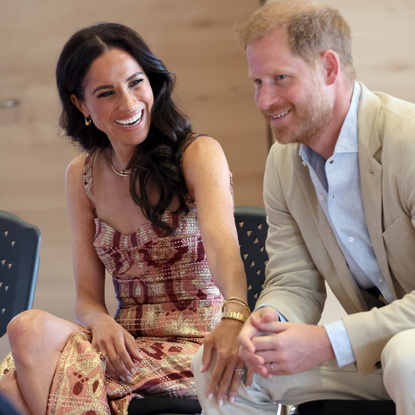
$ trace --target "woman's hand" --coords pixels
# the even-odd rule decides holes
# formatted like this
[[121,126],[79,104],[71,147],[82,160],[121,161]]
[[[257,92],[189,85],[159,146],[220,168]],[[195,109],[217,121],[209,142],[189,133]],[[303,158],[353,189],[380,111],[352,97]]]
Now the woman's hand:
[[106,357],[106,365],[107,369],[122,380],[132,382],[132,379],[136,372],[135,365],[133,359],[140,361],[141,357],[135,343],[133,336],[129,333],[112,318],[108,315],[104,315],[94,320],[89,328],[92,333],[92,346]]
[[[238,356],[239,344],[237,340],[239,333],[243,327],[243,323],[237,320],[229,319],[223,319],[204,339],[204,347],[202,361],[201,372],[207,371],[212,361],[214,350],[216,350],[216,361],[209,384],[207,393],[210,400],[212,399],[217,389],[217,401],[218,405],[222,406],[228,393],[229,400],[232,404],[236,400],[237,392],[243,375],[236,373],[234,369],[244,369],[244,363]],[[252,383],[253,377],[253,372],[249,371],[245,386],[249,388]]]

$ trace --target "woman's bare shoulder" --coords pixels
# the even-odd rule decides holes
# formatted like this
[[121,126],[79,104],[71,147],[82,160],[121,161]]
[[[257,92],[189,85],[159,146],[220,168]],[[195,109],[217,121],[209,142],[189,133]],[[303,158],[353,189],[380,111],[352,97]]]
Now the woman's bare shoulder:
[[196,160],[200,157],[204,157],[208,153],[212,153],[218,152],[223,153],[222,147],[218,141],[211,137],[206,135],[201,135],[193,140],[186,148],[183,155],[183,164],[190,159]]
[[66,175],[68,179],[68,177],[79,176],[80,172],[82,175],[85,167],[85,162],[88,155],[87,153],[82,153],[73,159],[69,164],[67,168]]

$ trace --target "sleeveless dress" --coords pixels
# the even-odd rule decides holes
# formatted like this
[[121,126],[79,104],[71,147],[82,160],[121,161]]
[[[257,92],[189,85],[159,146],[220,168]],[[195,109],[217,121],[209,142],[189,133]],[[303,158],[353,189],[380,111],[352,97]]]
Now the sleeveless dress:
[[[189,208],[189,214],[165,212],[161,218],[175,230],[172,235],[148,222],[131,235],[124,235],[96,217],[95,221],[96,229],[94,244],[98,255],[113,279],[116,296],[119,302],[115,320],[134,336],[142,359],[136,366],[137,372],[133,377],[133,382],[122,381],[105,369],[105,357],[99,354],[91,345],[91,333],[87,330],[80,330],[71,335],[61,355],[53,380],[47,410],[47,415],[99,415],[108,414],[127,415],[130,401],[134,398],[165,396],[196,400],[196,391],[190,364],[204,337],[220,320],[223,298],[215,284],[210,272],[199,229],[195,201],[189,197],[186,202]],[[95,152],[85,157],[84,183],[87,196],[95,212],[95,203],[92,171]],[[15,366],[9,354],[0,367],[0,377]],[[144,271],[138,277],[126,274],[132,264],[137,264]]]

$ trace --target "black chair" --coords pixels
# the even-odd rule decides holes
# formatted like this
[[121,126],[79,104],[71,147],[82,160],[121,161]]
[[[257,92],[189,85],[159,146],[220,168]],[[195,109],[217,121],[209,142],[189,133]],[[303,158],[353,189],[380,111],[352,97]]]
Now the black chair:
[[320,400],[304,403],[297,406],[299,407],[293,408],[289,415],[351,415],[349,414],[358,415],[396,415],[396,409],[393,401],[387,400],[370,401],[368,400]]
[[14,214],[0,210],[0,337],[6,333],[7,325],[11,319],[21,312],[32,307],[38,269],[39,260],[38,256],[41,238],[39,228],[22,220]]
[[265,277],[265,268],[268,261],[268,256],[265,247],[265,242],[268,230],[268,225],[266,222],[266,216],[264,208],[249,206],[237,206],[235,209],[235,220],[238,236],[241,256],[244,264],[248,287],[248,304],[251,310],[255,309],[255,304],[258,297],[263,288]]
[[[235,220],[240,247],[240,252],[244,265],[248,288],[248,304],[251,310],[254,310],[256,302],[261,291],[262,291],[265,278],[265,270],[268,259],[268,255],[265,248],[265,243],[268,231],[268,225],[266,221],[266,216],[265,209],[260,207],[246,206],[237,206],[235,209]],[[286,414],[286,407],[281,405],[276,405],[276,412],[280,409],[280,415]]]
[[196,415],[200,414],[202,410],[198,400],[190,400],[166,397],[148,397],[150,398],[137,399],[133,399],[129,405],[128,414],[131,415],[173,415],[192,414]]
[[6,397],[4,397],[0,392],[0,415],[22,415],[16,409],[8,400]]

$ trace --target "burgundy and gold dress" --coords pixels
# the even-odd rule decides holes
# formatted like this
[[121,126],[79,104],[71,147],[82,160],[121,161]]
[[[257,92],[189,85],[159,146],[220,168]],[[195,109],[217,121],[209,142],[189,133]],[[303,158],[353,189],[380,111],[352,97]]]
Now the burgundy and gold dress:
[[[204,337],[219,321],[223,299],[211,276],[199,229],[195,201],[188,198],[189,214],[165,212],[161,218],[175,230],[172,235],[148,222],[131,235],[125,235],[95,217],[96,230],[94,244],[99,257],[113,278],[116,295],[119,302],[115,320],[135,337],[142,359],[136,366],[137,370],[132,383],[121,380],[105,370],[105,359],[90,345],[91,333],[84,329],[72,334],[65,347],[57,366],[50,394],[47,414],[97,415],[106,414],[127,415],[130,399],[154,396],[167,396],[188,399],[196,399],[194,379],[190,369],[190,364]],[[87,196],[94,210],[95,204],[92,169],[95,153],[85,158],[84,183]],[[0,377],[14,366],[10,354],[0,366]],[[135,263],[144,271],[138,276],[128,275],[128,269]]]

